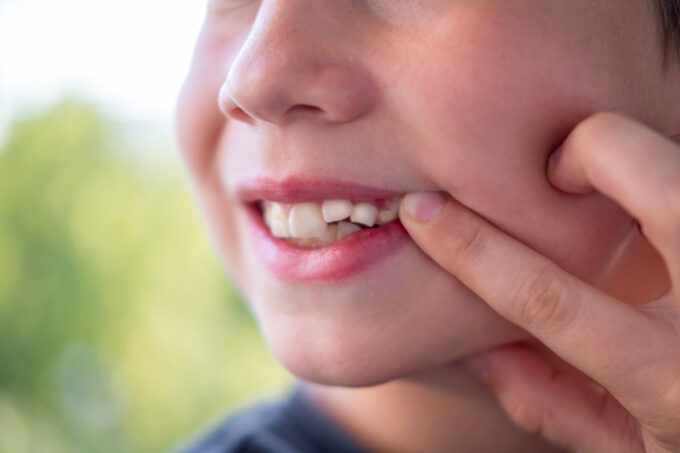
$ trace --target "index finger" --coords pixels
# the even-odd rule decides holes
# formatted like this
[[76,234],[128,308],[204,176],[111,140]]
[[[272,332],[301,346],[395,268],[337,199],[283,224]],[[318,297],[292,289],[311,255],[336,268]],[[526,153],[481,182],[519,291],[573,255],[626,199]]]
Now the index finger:
[[[558,355],[604,386],[632,412],[637,414],[649,407],[664,407],[661,391],[677,380],[677,371],[668,366],[660,370],[658,364],[677,356],[675,332],[671,327],[650,315],[620,301],[576,278],[542,255],[503,232],[474,212],[447,196],[428,194],[407,194],[400,207],[400,219],[415,242],[435,261],[478,295],[496,312],[533,335]],[[437,197],[444,203],[439,209],[434,209]]]

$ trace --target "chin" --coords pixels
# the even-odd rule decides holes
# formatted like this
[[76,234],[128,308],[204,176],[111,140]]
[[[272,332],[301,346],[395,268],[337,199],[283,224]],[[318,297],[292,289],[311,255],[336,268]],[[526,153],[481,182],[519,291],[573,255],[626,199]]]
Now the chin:
[[376,345],[368,345],[359,340],[360,335],[352,331],[340,332],[333,335],[329,332],[301,332],[288,326],[280,331],[270,332],[264,336],[275,356],[285,368],[300,379],[322,385],[348,387],[365,387],[377,385],[406,376],[419,368],[421,364],[415,364],[405,359],[402,351],[396,351]]
[[[248,285],[245,298],[270,349],[280,363],[293,374],[303,380],[324,385],[348,387],[368,387],[446,367],[467,356],[504,343],[527,337],[526,333],[496,313],[476,295],[445,271],[427,260],[415,249],[398,261],[385,278],[378,267],[375,274],[368,272],[346,284],[290,284],[260,276],[257,285]],[[252,271],[251,275],[263,275]]]
[[400,367],[381,361],[359,361],[354,358],[309,357],[302,351],[295,351],[289,354],[276,352],[275,354],[284,367],[300,379],[322,385],[356,388],[375,386],[406,376],[408,372]]
[[346,387],[369,387],[404,378],[446,370],[450,371],[457,361],[482,350],[502,344],[532,338],[511,323],[495,323],[493,334],[480,336],[476,339],[454,336],[436,341],[429,346],[413,342],[412,347],[405,346],[404,342],[392,341],[365,333],[358,329],[332,329],[305,330],[287,324],[278,330],[264,324],[265,338],[273,354],[285,368],[300,379],[322,385]]

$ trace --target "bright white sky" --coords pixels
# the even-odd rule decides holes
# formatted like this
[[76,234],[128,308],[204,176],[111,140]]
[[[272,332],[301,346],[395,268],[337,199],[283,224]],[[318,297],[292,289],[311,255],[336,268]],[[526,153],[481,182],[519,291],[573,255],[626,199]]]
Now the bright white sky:
[[176,95],[188,66],[194,41],[205,9],[205,0],[0,0],[0,135],[19,105],[42,106],[55,101],[65,93],[78,93],[107,105],[125,121],[170,122]]

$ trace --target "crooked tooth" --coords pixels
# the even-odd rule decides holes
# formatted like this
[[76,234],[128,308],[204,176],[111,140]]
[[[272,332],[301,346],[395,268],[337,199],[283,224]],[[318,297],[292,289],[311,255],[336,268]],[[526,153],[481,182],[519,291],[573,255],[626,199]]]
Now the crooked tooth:
[[337,224],[336,240],[340,240],[346,236],[353,233],[361,230],[361,227],[352,223],[344,221],[342,221]]
[[314,248],[327,246],[340,239],[361,229],[356,223],[368,227],[376,225],[384,225],[393,221],[397,218],[400,198],[396,197],[383,204],[383,209],[379,209],[371,202],[362,202],[354,205],[348,200],[327,200],[321,203],[309,202],[294,204],[288,213],[283,204],[275,202],[261,202],[260,205],[264,213],[264,219],[273,236],[281,238],[297,238],[296,244],[309,248]]
[[356,204],[353,209],[350,218],[351,222],[366,225],[367,227],[371,227],[375,224],[377,217],[378,211],[376,206],[371,203],[364,202]]
[[398,215],[397,211],[386,209],[388,210],[381,210],[378,212],[377,219],[376,223],[379,225],[384,225],[391,222],[396,219]]
[[332,244],[338,240],[336,239],[337,233],[337,225],[333,224],[328,226],[326,231],[321,237],[301,238],[291,238],[287,241],[298,247],[308,249],[314,249],[328,246]]
[[320,207],[317,203],[310,202],[293,204],[288,217],[288,230],[291,237],[298,238],[317,238],[323,236],[326,231],[328,226],[322,215]]
[[351,215],[353,208],[353,204],[348,200],[329,200],[322,203],[322,212],[324,220],[328,223],[330,223],[346,219]]
[[332,225],[328,225],[327,229],[323,236],[318,238],[319,244],[320,247],[324,247],[328,246],[332,244],[337,241],[337,236],[338,226],[334,224]]
[[268,225],[273,236],[281,238],[285,238],[289,237],[288,216],[281,204],[275,202],[266,203],[264,210],[265,216],[264,215],[265,223]]

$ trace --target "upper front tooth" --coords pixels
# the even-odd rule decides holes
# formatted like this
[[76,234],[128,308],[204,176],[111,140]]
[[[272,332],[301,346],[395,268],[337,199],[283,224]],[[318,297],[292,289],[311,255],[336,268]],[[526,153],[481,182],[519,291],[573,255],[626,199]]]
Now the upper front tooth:
[[290,236],[298,238],[320,237],[326,232],[327,224],[322,215],[321,210],[318,204],[313,202],[302,203],[294,204],[291,209],[288,218],[288,228]]
[[344,220],[351,215],[353,208],[353,204],[347,200],[329,200],[322,203],[322,212],[324,220],[328,223]]
[[365,225],[371,227],[375,224],[377,217],[377,208],[373,203],[359,203],[355,205],[352,211],[350,218],[351,222]]
[[288,217],[282,205],[272,201],[265,210],[265,220],[271,231],[273,236],[281,238],[289,237]]

